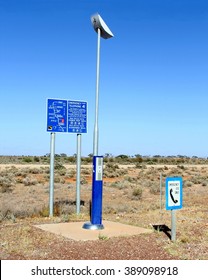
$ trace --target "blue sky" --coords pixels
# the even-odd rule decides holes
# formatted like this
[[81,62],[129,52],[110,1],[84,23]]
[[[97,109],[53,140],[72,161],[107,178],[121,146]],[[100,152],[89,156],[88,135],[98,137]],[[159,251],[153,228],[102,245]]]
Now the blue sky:
[[[95,113],[96,52],[97,44],[97,36],[90,22],[90,16],[98,11],[114,34],[114,38],[107,40],[101,39],[99,130],[99,155],[110,153],[114,155],[123,154],[132,155],[181,155],[207,157],[208,153],[208,36],[208,2],[203,0],[66,0],[0,0],[0,93],[1,99],[0,122],[0,155],[44,155],[50,151],[50,133],[46,132],[46,98],[53,98],[73,100],[83,100],[88,102],[88,133],[82,135],[82,154],[87,155],[93,152],[93,132]],[[76,153],[76,134],[56,133],[56,153],[65,153],[69,155]]]

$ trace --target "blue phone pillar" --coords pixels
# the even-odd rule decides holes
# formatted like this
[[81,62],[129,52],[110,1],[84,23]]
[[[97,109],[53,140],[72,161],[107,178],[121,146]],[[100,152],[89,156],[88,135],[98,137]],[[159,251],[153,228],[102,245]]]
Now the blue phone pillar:
[[92,192],[92,200],[91,217],[91,221],[92,225],[97,225],[100,227],[102,227],[102,203],[103,183],[103,178],[102,180],[103,172],[103,157],[101,156],[94,156],[93,159],[93,173]]
[[103,186],[103,157],[101,156],[94,156],[93,159],[93,167],[92,186],[92,195],[91,214],[91,222],[85,223],[82,228],[89,229],[103,229],[104,227],[102,223],[102,206]]

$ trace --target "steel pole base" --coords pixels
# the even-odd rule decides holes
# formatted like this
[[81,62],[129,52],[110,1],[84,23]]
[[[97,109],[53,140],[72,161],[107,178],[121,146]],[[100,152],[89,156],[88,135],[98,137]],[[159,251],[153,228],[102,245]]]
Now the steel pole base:
[[83,226],[82,228],[84,229],[95,230],[100,230],[104,229],[104,228],[103,224],[93,224],[90,222],[86,222]]

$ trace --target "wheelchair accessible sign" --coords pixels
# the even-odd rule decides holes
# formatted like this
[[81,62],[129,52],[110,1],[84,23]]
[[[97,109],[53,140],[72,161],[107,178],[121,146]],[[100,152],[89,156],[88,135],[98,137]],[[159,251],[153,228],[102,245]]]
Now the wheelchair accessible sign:
[[182,201],[183,197],[182,192],[182,178],[180,177],[167,177],[166,180],[166,210],[170,210],[181,209],[182,207]]

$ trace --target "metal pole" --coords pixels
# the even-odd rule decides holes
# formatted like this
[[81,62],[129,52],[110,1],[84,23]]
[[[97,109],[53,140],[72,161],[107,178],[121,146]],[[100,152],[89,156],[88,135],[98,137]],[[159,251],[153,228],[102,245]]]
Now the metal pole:
[[98,136],[99,132],[98,123],[98,116],[99,98],[99,85],[100,67],[100,42],[101,32],[99,28],[98,29],[97,34],[98,32],[97,49],[97,62],[96,79],[96,96],[95,113],[95,117],[94,134],[93,151],[93,155],[96,156],[98,155]]
[[94,136],[93,149],[93,168],[92,189],[92,193],[91,222],[83,224],[83,228],[88,229],[103,229],[104,227],[102,224],[102,193],[103,183],[102,178],[97,180],[96,176],[98,169],[99,171],[100,166],[97,166],[97,161],[99,161],[98,152],[98,136],[99,132],[98,125],[98,118],[99,96],[99,85],[100,63],[100,42],[101,32],[99,28],[98,27],[97,34],[98,32],[97,49],[97,61],[96,82],[96,93],[95,114]]
[[50,150],[50,189],[49,206],[49,216],[52,217],[53,217],[53,211],[54,195],[54,166],[55,150],[55,133],[51,133],[51,137]]
[[171,210],[171,240],[174,241],[176,240],[176,214],[175,210]]
[[80,214],[80,181],[81,175],[80,177],[81,171],[81,134],[77,134],[77,164],[76,181],[76,211],[77,215]]
[[162,173],[160,173],[160,212],[162,212]]

